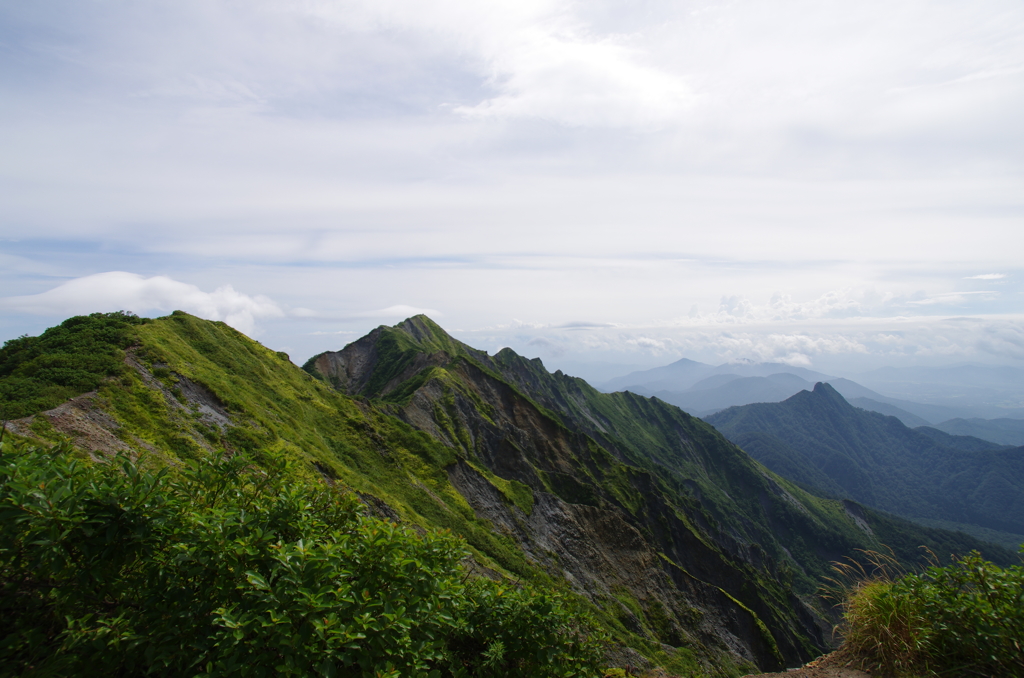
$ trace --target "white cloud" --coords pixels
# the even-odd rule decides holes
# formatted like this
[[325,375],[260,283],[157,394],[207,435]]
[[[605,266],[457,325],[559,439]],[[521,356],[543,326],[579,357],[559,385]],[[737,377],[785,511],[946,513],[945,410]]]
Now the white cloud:
[[283,317],[285,313],[273,300],[261,295],[252,296],[237,292],[229,284],[205,293],[199,287],[163,276],[145,278],[141,275],[119,271],[111,271],[70,280],[41,294],[0,298],[0,308],[25,313],[62,316],[122,310],[130,311],[140,315],[177,310],[182,310],[209,320],[221,320],[244,333],[252,334],[259,319]]
[[960,305],[966,302],[970,297],[977,296],[994,296],[999,294],[993,291],[968,291],[966,292],[956,292],[944,293],[932,295],[922,299],[916,299],[905,302],[908,304],[919,306],[944,304],[955,305]]
[[628,345],[650,350],[657,354],[664,350],[670,342],[663,339],[657,339],[645,336],[628,339],[624,342]]
[[993,323],[981,328],[979,334],[975,339],[976,345],[980,350],[1002,359],[1024,360],[1024,325],[1017,323]]
[[[593,320],[564,346],[669,356],[692,348],[711,361],[723,331],[733,332],[729,351],[786,360],[828,355],[825,344],[743,339],[741,335],[843,335],[824,322],[929,315],[1017,313],[1020,309],[1021,200],[1024,6],[1017,0],[865,2],[606,0],[154,0],[56,1],[0,4],[5,45],[0,58],[0,231],[0,289],[11,295],[34,291],[40,276],[72,277],[96,270],[161,270],[176,278],[228,269],[235,288],[274,290],[271,306],[232,291],[142,292],[113,307],[179,307],[251,326],[275,312],[304,320],[301,332],[348,330],[443,307],[447,324],[524,336],[568,336],[565,320]],[[989,350],[960,333],[943,345],[923,330],[899,334],[883,321],[876,329],[889,340],[849,335],[878,354]],[[985,339],[993,355],[1014,355],[1014,335],[1003,330]],[[71,288],[21,304],[70,307]],[[283,344],[294,345],[292,323],[268,323]],[[79,312],[115,293],[108,290],[65,312]],[[974,293],[973,287],[1002,288],[999,295]]]
[[556,35],[540,32],[522,34],[504,53],[487,55],[493,72],[490,81],[500,94],[475,105],[455,107],[455,111],[471,118],[541,118],[572,125],[641,127],[662,125],[678,121],[680,114],[693,104],[694,97],[680,78],[640,63],[633,51],[609,37],[596,42],[573,35]]
[[449,108],[466,117],[488,119],[539,118],[570,125],[628,127],[658,126],[677,121],[679,114],[692,104],[695,98],[681,76],[659,67],[657,56],[649,51],[636,34],[623,34],[602,28],[588,19],[588,9],[570,0],[507,0],[482,3],[469,0],[372,0],[341,3],[307,3],[310,13],[358,31],[402,30],[415,33],[460,52],[466,60],[465,66],[481,76],[493,95],[471,104],[455,104]]

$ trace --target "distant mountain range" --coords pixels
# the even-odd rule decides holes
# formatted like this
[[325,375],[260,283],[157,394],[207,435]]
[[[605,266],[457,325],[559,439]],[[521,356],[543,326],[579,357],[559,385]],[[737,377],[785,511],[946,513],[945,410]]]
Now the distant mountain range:
[[[605,382],[601,389],[607,391],[626,390],[643,395],[656,397],[698,416],[704,417],[729,407],[761,402],[779,402],[803,390],[810,390],[816,382],[827,382],[855,406],[897,418],[909,427],[932,426],[951,433],[971,435],[1002,444],[1024,444],[1024,409],[983,404],[997,397],[989,391],[980,405],[968,399],[956,405],[919,402],[885,395],[854,381],[780,363],[735,362],[714,366],[686,359],[665,366],[631,373]],[[945,387],[948,392],[959,392],[966,388],[980,389],[988,382],[1007,388],[1005,381],[996,382],[987,368],[978,368],[976,373],[966,368],[952,370],[935,370],[934,383],[964,375],[966,385]],[[905,373],[898,370],[878,371],[868,374],[882,384],[896,385],[901,392],[914,390],[897,381],[900,374],[910,378],[931,372],[919,371]],[[988,425],[985,421],[998,421],[1002,423]],[[1004,415],[1010,415],[1021,419],[1009,419]]]
[[1002,418],[989,420],[976,418],[968,419],[961,419],[957,418],[938,424],[935,428],[951,434],[972,436],[1005,445],[1019,446],[1024,445],[1024,420]]
[[[630,390],[639,385],[653,392],[662,391],[682,392],[713,376],[752,377],[766,377],[781,373],[794,375],[812,383],[831,377],[822,373],[781,363],[759,363],[748,361],[741,361],[714,366],[684,358],[668,365],[631,373],[608,381],[601,388],[606,391]],[[712,382],[708,385],[712,387],[721,385],[721,383]]]
[[948,367],[886,367],[856,375],[857,381],[872,389],[898,399],[963,410],[965,418],[974,417],[995,418],[1009,416],[1024,418],[1020,413],[1024,403],[1024,369],[1019,367],[964,364]]
[[1024,447],[1007,447],[973,437],[952,434],[930,427],[911,429],[895,418],[853,407],[832,385],[818,382],[811,391],[802,391],[782,402],[752,404],[728,408],[705,419],[766,467],[811,489],[849,499],[912,519],[957,524],[964,529],[979,528],[1006,533],[1001,541],[1012,544],[1024,542]]

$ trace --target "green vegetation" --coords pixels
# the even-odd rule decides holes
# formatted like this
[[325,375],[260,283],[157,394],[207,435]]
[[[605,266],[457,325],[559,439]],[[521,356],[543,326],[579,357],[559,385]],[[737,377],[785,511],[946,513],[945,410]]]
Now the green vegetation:
[[[902,558],[921,543],[965,553],[939,531],[933,543],[906,536],[905,524],[836,500],[822,499],[767,471],[705,423],[665,403],[629,394],[601,394],[585,383],[505,350],[493,357],[457,342],[423,316],[361,338],[356,370],[338,353],[318,363],[339,371],[337,385],[365,384],[358,393],[342,394],[311,360],[305,370],[226,325],[177,313],[146,322],[119,313],[68,321],[83,337],[91,322],[122,323],[101,351],[116,368],[98,371],[96,391],[76,400],[71,416],[40,412],[48,404],[36,400],[19,413],[35,417],[15,422],[17,432],[53,443],[71,436],[79,459],[104,458],[121,449],[144,454],[146,478],[162,472],[161,489],[182,487],[212,469],[240,478],[232,496],[247,496],[268,477],[269,498],[286,486],[305,494],[311,529],[303,536],[259,524],[281,550],[240,535],[234,543],[271,570],[246,569],[212,541],[219,528],[202,538],[197,524],[244,532],[220,498],[209,513],[200,500],[192,518],[165,518],[179,536],[161,538],[210,564],[222,563],[217,586],[234,592],[214,609],[256,604],[246,622],[303,640],[304,626],[270,608],[273,576],[307,590],[333,566],[371,553],[351,550],[376,529],[401,557],[421,564],[426,578],[442,588],[440,616],[418,613],[406,627],[409,647],[426,642],[416,665],[398,639],[398,654],[385,660],[405,674],[429,669],[471,675],[506,664],[524,667],[546,640],[515,630],[519,622],[541,632],[544,618],[566,612],[564,628],[583,629],[575,619],[590,617],[614,642],[679,675],[738,675],[753,662],[769,669],[812,657],[826,644],[795,591],[809,601],[831,560],[891,540]],[[92,594],[95,607],[60,611],[66,601],[47,580],[28,579],[30,590],[45,636],[17,636],[9,648],[23,663],[37,661],[36,647],[78,663],[86,646],[136,652],[130,625],[166,622],[135,616],[137,601],[110,613],[111,594]],[[401,529],[344,510],[333,528],[308,496],[346,496],[354,490],[374,513],[407,526]],[[454,564],[456,550],[503,584],[465,577]],[[228,648],[227,613],[217,613],[205,642]],[[152,570],[139,562],[121,574],[125,587]],[[110,484],[105,465],[83,465],[96,485]],[[339,587],[304,605],[335,605],[345,594]],[[59,387],[57,373],[35,372],[41,388]],[[439,560],[417,550],[427,541],[450,554]],[[282,553],[305,568],[287,580]],[[315,653],[348,652],[321,637]],[[262,518],[246,507],[246,516],[271,526],[273,509]],[[147,505],[137,513],[147,520],[165,515]],[[249,466],[224,470],[228,459],[244,459]],[[196,640],[192,659],[212,649]],[[742,656],[721,640],[745,644]],[[166,639],[144,642],[156,653]],[[68,627],[62,614],[86,621]],[[88,593],[91,571],[81,571]],[[264,579],[237,577],[251,570]],[[51,464],[40,452],[34,463]],[[126,466],[115,476],[131,478]],[[237,652],[257,652],[253,643]]]
[[35,337],[24,336],[5,342],[0,352],[0,418],[11,419],[27,416],[55,407],[70,398],[97,388],[105,378],[125,373],[124,352],[135,340],[135,328],[147,321],[128,313],[116,312],[73,317]]
[[467,555],[461,541],[447,533],[415,531],[363,515],[354,496],[325,486],[297,482],[284,461],[272,457],[256,468],[241,455],[188,463],[178,472],[148,470],[123,457],[111,465],[75,462],[67,442],[47,450],[0,443],[0,675],[79,676],[135,675],[296,676],[595,676],[603,644],[589,620],[559,595],[485,579],[469,579],[458,564]]
[[[934,565],[921,572],[893,577],[892,558],[874,556],[876,567],[869,577],[859,578],[848,592],[845,604],[845,651],[859,659],[865,669],[880,673],[899,676],[1002,676],[1013,678],[1024,676],[1024,568],[1019,565],[1003,568],[982,559],[976,551],[943,567]],[[867,573],[862,569],[844,565],[838,567],[842,574]]]
[[803,391],[781,403],[759,403],[726,409],[706,419],[751,455],[774,471],[817,492],[852,499],[863,504],[908,518],[951,521],[1016,535],[1024,534],[1024,449],[958,449],[959,442],[937,432],[938,436],[907,428],[898,419],[855,408],[828,384],[817,384],[812,392]]

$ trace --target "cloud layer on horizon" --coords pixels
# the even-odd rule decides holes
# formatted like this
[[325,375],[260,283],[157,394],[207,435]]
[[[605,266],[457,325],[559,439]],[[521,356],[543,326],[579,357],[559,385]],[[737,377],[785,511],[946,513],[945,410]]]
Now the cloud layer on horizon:
[[[422,310],[479,337],[494,329],[495,342],[517,341],[512,318],[522,318],[552,350],[588,352],[588,335],[621,352],[699,350],[797,361],[830,355],[880,355],[882,343],[856,335],[858,322],[877,319],[880,337],[902,316],[939,324],[936,338],[904,339],[900,355],[1019,356],[1013,326],[1022,310],[1024,127],[1024,7],[1012,0],[868,2],[641,2],[327,0],[156,0],[152,2],[57,0],[0,7],[0,286],[6,293],[0,327],[10,337],[64,313],[126,308],[158,313],[178,308],[232,323],[298,355],[329,347],[309,338],[359,331]],[[980,319],[975,340],[943,322],[961,315]]]
[[[784,363],[797,366],[879,366],[888,362],[905,364],[971,360],[1006,362],[1024,361],[1024,315],[968,316],[905,315],[893,311],[910,308],[891,295],[867,294],[858,297],[849,290],[839,290],[799,304],[781,294],[760,305],[739,297],[723,298],[716,313],[694,313],[653,323],[605,322],[575,320],[556,324],[518,321],[494,326],[445,327],[457,337],[478,348],[495,350],[506,345],[529,357],[539,355],[556,366],[564,359],[579,361],[665,363],[684,357],[715,363],[742,360]],[[264,295],[248,295],[225,285],[207,293],[198,287],[163,276],[149,277],[114,271],[70,280],[40,294],[0,298],[0,310],[40,315],[60,320],[70,315],[102,311],[127,310],[142,315],[157,315],[180,309],[206,319],[221,320],[247,334],[257,334],[294,351],[296,334],[321,342],[339,334],[353,338],[380,322],[395,323],[422,312],[447,325],[442,314],[433,309],[400,304],[373,310],[357,310],[342,318],[307,308],[289,308]],[[326,331],[317,328],[335,326],[341,321],[360,330]],[[298,358],[314,351],[300,344]],[[337,349],[341,346],[319,344],[318,350]]]

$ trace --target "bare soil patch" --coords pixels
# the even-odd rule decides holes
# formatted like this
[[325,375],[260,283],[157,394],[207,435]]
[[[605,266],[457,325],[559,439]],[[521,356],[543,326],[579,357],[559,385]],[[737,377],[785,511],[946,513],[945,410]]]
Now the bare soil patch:
[[858,659],[841,649],[814,660],[797,669],[790,669],[785,672],[760,674],[751,674],[743,678],[870,678],[871,674],[862,670],[855,668],[859,663]]

